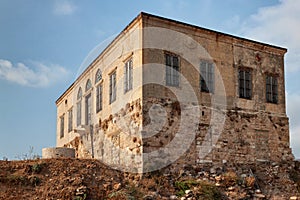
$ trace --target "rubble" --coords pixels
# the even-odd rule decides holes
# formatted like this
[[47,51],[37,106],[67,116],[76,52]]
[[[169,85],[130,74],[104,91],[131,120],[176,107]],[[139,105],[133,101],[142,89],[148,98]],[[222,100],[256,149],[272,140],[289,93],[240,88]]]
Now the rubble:
[[[155,200],[166,199],[178,200],[182,199],[186,200],[207,199],[234,200],[238,199],[242,200],[251,199],[261,200],[268,199],[286,199],[295,200],[299,199],[300,177],[300,164],[293,165],[293,163],[279,163],[273,164],[267,163],[256,165],[239,164],[230,166],[226,165],[222,166],[211,166],[207,165],[197,166],[186,166],[179,172],[172,172],[172,166],[154,172],[142,174],[125,173],[120,171],[114,170],[96,160],[88,159],[44,159],[46,160],[24,161],[0,161],[0,199],[32,199],[32,197],[37,197],[34,199],[62,199],[66,200],[83,199],[136,199]],[[27,170],[34,168],[31,166],[39,167],[39,171]],[[32,184],[33,177],[40,182],[37,184]]]

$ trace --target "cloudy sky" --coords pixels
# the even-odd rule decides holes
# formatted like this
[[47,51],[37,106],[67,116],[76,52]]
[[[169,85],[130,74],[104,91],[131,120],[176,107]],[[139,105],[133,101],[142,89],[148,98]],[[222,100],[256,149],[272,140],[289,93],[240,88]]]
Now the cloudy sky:
[[42,1],[32,0],[23,1],[11,0],[0,0],[0,7],[0,103],[0,160],[4,157],[14,159],[28,153],[30,146],[34,147],[35,153],[40,154],[43,147],[55,146],[56,118],[56,112],[55,101],[75,79],[80,67],[91,50],[108,38],[118,33],[135,17],[142,11],[189,23],[227,33],[252,39],[288,48],[286,56],[286,87],[288,115],[290,119],[291,144],[295,156],[300,159],[300,89],[298,89],[300,82],[300,0],[253,0],[249,1],[233,0],[220,1],[216,0],[155,0],[147,1],[137,0],[123,1],[119,0],[103,1],[92,0],[88,1],[56,0],[46,0]]

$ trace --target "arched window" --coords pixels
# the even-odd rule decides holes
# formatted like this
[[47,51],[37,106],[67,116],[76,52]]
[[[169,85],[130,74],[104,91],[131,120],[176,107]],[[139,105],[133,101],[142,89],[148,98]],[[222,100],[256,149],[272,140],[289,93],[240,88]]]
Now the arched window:
[[76,122],[77,126],[79,126],[81,125],[81,109],[82,111],[81,107],[82,91],[81,87],[80,87],[77,94],[77,101],[78,99],[77,104],[77,124]]
[[85,90],[87,91],[92,87],[91,80],[89,78],[87,81]]
[[95,83],[98,83],[102,78],[102,73],[100,69],[98,69],[95,76]]
[[81,87],[80,87],[77,94],[77,100],[80,100],[82,96],[82,91]]

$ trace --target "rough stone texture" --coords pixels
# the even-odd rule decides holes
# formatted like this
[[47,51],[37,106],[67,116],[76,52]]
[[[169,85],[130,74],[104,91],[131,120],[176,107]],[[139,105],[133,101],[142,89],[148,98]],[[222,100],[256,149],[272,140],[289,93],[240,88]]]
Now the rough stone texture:
[[[175,170],[179,170],[187,164],[198,166],[206,164],[222,165],[226,163],[247,164],[266,162],[291,162],[293,158],[289,143],[289,124],[285,106],[284,56],[286,49],[252,41],[162,18],[142,13],[136,18],[80,76],[74,83],[57,101],[57,146],[75,147],[78,158],[94,157],[115,168],[137,172],[142,172],[156,170],[171,164]],[[73,126],[75,127],[76,117],[76,95],[79,87],[83,88],[84,96],[92,94],[92,105],[95,105],[96,83],[89,91],[84,91],[85,83],[89,78],[94,83],[95,71],[100,68],[103,72],[103,110],[95,114],[95,107],[92,107],[92,132],[88,126],[80,126],[84,131],[80,133],[75,131],[67,132],[67,113],[69,109],[74,108]],[[166,86],[165,59],[165,53],[176,54],[179,58],[180,83],[178,87]],[[214,64],[214,93],[200,92],[199,63],[204,60]],[[245,67],[251,69],[252,85],[252,99],[239,98],[238,70]],[[266,77],[270,74],[276,76],[278,80],[278,104],[266,103]],[[129,58],[133,58],[133,89],[125,94],[123,89],[124,77],[124,62]],[[109,75],[114,69],[117,73],[117,100],[109,104]],[[59,118],[65,114],[66,118],[64,137],[60,138],[60,127]],[[84,113],[86,109],[83,103],[83,123],[85,119]]]
[[57,147],[55,148],[43,148],[42,151],[42,158],[46,159],[51,158],[75,158],[75,149],[71,148]]
[[93,135],[93,141],[90,134],[85,134],[66,144],[64,146],[75,148],[77,153],[76,157],[83,158],[92,158],[92,144],[93,142],[94,156],[95,158],[99,159],[106,164],[114,168],[128,171],[141,172],[142,166],[141,154],[142,154],[141,126],[142,116],[141,103],[140,99],[130,103],[129,103],[117,113],[108,117],[109,118],[101,120],[100,118]]

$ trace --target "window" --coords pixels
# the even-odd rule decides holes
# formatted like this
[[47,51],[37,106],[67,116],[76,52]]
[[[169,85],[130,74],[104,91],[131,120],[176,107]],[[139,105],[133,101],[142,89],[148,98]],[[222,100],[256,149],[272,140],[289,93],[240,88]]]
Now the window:
[[132,89],[132,72],[133,74],[132,70],[133,64],[132,59],[128,60],[125,64],[124,71],[124,93],[125,93],[130,90]]
[[63,138],[64,136],[64,115],[60,117],[60,138]]
[[252,85],[251,70],[249,69],[239,69],[239,97],[242,98],[251,99],[252,95]]
[[267,75],[266,80],[266,98],[267,102],[272,103],[278,103],[278,84],[277,77],[273,76]]
[[101,83],[100,85],[97,86],[96,93],[96,109],[97,113],[102,110],[102,92],[103,88]]
[[111,103],[115,101],[116,99],[116,71],[114,71],[114,72],[110,74],[110,81],[109,92],[110,96],[109,101]]
[[68,132],[71,132],[73,129],[73,111],[71,108],[68,112]]
[[100,69],[98,69],[95,76],[95,83],[98,83],[102,78],[102,74]]
[[178,56],[167,54],[165,55],[166,59],[166,85],[173,86],[179,86],[179,60]]
[[91,81],[92,80],[88,79],[86,85],[85,91],[88,91],[92,86]]
[[206,61],[202,61],[200,64],[200,87],[202,92],[206,92],[213,93],[214,91],[214,66],[213,64]]
[[90,125],[91,123],[91,94],[90,94],[86,96],[85,99],[85,123],[86,125]]
[[77,98],[77,126],[80,126],[81,124],[81,103],[82,95],[82,91],[81,86],[78,91]]

